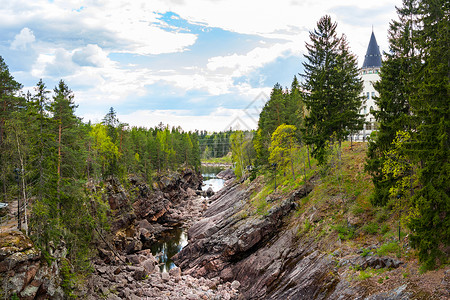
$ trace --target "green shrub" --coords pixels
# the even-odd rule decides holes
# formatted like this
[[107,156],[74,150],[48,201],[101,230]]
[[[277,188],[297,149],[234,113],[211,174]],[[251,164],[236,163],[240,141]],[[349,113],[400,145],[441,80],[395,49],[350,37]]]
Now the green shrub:
[[61,261],[61,265],[60,272],[62,280],[61,285],[68,299],[76,299],[76,295],[73,292],[75,286],[75,282],[76,278],[71,266],[68,260],[66,259],[62,259]]
[[338,232],[338,235],[341,240],[348,240],[354,238],[355,234],[355,229],[352,227],[344,225],[338,225],[333,228]]
[[383,236],[384,235],[390,230],[390,228],[388,224],[384,224],[381,226],[380,232]]
[[389,254],[399,254],[401,249],[401,248],[397,242],[392,242],[384,244],[379,248],[377,249],[377,253],[379,256],[383,256]]
[[375,217],[376,222],[381,223],[382,223],[388,219],[388,214],[384,209],[379,211],[378,212]]
[[366,257],[371,251],[370,249],[363,249],[363,252],[361,254],[362,257]]
[[308,232],[312,227],[311,222],[310,224],[309,219],[306,219],[303,226],[304,232]]
[[376,234],[378,231],[378,224],[374,223],[369,223],[365,225],[362,228],[363,231],[368,234]]
[[16,293],[15,292],[12,296],[11,294],[11,300],[19,300],[20,299]]
[[372,274],[369,272],[364,271],[360,271],[360,272],[357,278],[359,280],[364,280],[372,277]]

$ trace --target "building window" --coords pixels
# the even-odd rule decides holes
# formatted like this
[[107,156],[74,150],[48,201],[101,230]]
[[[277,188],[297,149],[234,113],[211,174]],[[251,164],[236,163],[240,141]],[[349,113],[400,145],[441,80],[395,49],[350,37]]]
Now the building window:
[[371,92],[373,93],[371,94],[372,98],[375,96],[375,92]]
[[367,99],[370,99],[370,94],[371,93],[367,92]]
[[368,107],[364,106],[364,114],[368,113],[367,112],[367,108]]

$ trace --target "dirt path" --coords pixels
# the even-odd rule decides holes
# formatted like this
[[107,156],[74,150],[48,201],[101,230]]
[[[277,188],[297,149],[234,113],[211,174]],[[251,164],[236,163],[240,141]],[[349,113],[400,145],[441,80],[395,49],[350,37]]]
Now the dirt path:
[[8,207],[5,209],[9,212],[5,215],[6,216],[0,217],[0,224],[1,224],[0,228],[0,232],[8,231],[13,229],[17,229],[17,209],[18,205],[17,200],[14,200],[8,203]]

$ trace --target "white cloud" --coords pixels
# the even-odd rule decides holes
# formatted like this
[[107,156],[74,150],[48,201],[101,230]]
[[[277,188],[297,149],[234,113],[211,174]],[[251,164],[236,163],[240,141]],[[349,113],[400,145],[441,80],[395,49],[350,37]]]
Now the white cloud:
[[92,44],[88,44],[87,46],[77,50],[75,50],[72,56],[72,60],[76,63],[81,66],[104,67],[113,63],[108,57],[106,52],[101,48],[97,45]]
[[16,49],[22,50],[26,50],[27,46],[31,44],[35,41],[35,37],[33,33],[29,28],[26,27],[21,30],[19,34],[16,35],[13,41],[9,47],[13,50],[18,50]]
[[235,54],[227,56],[221,56],[213,57],[208,60],[207,68],[212,71],[223,69],[228,69],[232,70],[232,77],[238,77],[247,74],[254,70],[263,66],[266,64],[271,62],[280,57],[284,57],[293,53],[294,50],[293,43],[279,43],[266,48],[257,47],[244,55],[239,55]]
[[[84,105],[118,105],[130,99],[147,96],[154,83],[168,88],[167,94],[185,97],[189,91],[200,90],[198,98],[179,100],[194,105],[205,103],[213,107],[218,104],[209,102],[212,96],[240,98],[249,102],[262,91],[269,94],[271,87],[254,88],[248,83],[257,81],[235,79],[257,73],[263,84],[265,78],[272,78],[278,75],[262,73],[261,68],[281,58],[299,56],[304,50],[305,42],[309,40],[308,31],[314,28],[319,18],[325,14],[331,14],[334,21],[338,21],[338,33],[346,33],[352,51],[358,55],[361,64],[369,41],[371,28],[366,23],[374,19],[375,31],[381,50],[388,50],[386,33],[390,19],[395,17],[395,5],[401,5],[400,0],[361,1],[357,0],[282,0],[278,1],[242,0],[217,1],[207,0],[171,0],[137,1],[57,0],[51,2],[44,0],[11,0],[0,8],[0,34],[9,30],[7,46],[15,34],[10,50],[35,50],[37,61],[32,66],[31,75],[37,78],[65,79],[69,86],[74,86],[77,102]],[[195,112],[177,111],[155,111],[141,110],[123,117],[132,122],[146,122],[180,124],[189,129],[214,127],[217,131],[236,118],[245,120],[245,116],[219,108],[209,116],[195,116]],[[191,31],[176,26],[177,22],[184,25],[185,20],[209,30],[214,27],[240,34],[251,34],[254,44],[259,36],[262,43],[252,49],[246,46],[238,50],[236,46],[231,50],[207,56],[203,53],[215,53],[209,49],[193,54],[194,59],[183,61],[183,66],[177,66],[175,62],[196,48],[192,46],[199,41],[214,48],[205,40],[209,35]],[[161,20],[161,15],[167,12],[177,13],[180,17],[172,17],[173,22]],[[152,62],[169,57],[175,58],[166,65]],[[245,35],[237,35],[241,42],[245,45]],[[133,60],[126,61],[130,56],[123,53],[135,55]],[[34,28],[38,40],[33,33],[29,28]],[[150,60],[146,61],[140,55],[145,56]],[[155,102],[160,99],[150,99]]]

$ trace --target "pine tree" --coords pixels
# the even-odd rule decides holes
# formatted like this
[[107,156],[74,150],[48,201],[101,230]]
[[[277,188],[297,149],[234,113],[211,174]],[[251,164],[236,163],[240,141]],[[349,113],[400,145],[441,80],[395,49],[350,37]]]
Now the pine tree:
[[61,210],[65,201],[70,201],[71,195],[78,187],[76,182],[84,176],[84,165],[86,154],[83,139],[83,132],[80,119],[75,114],[76,106],[74,102],[74,95],[63,80],[60,80],[59,84],[54,90],[53,102],[50,104],[49,109],[52,114],[52,117],[56,125],[55,131],[57,134],[56,140],[57,158],[57,189],[58,209]]
[[16,81],[10,73],[7,65],[2,57],[0,55],[0,172],[0,179],[2,183],[2,191],[1,195],[4,202],[7,197],[7,193],[8,175],[13,171],[8,165],[7,151],[9,151],[4,142],[6,137],[9,132],[6,126],[6,122],[11,119],[12,114],[18,106],[20,98],[16,97],[19,91],[22,87],[22,85]]
[[31,160],[34,167],[34,176],[33,186],[35,193],[39,200],[42,200],[43,198],[53,194],[52,190],[55,185],[52,174],[54,174],[54,165],[53,161],[56,161],[55,153],[53,150],[55,146],[55,134],[51,131],[51,127],[54,125],[47,114],[49,99],[48,95],[50,92],[46,87],[41,78],[34,89],[36,93],[28,104],[28,113],[31,121],[29,127],[33,133],[30,137],[32,144]]
[[337,24],[332,22],[330,16],[323,16],[317,24],[317,29],[310,33],[311,43],[305,45],[309,53],[305,56],[306,60],[303,64],[305,70],[303,86],[303,100],[309,113],[305,118],[304,139],[307,144],[314,145],[313,155],[317,158],[320,165],[326,162],[325,154],[327,141],[334,135],[340,143],[351,131],[362,127],[362,117],[358,112],[361,106],[361,100],[362,82],[358,74],[355,56],[349,52],[345,36],[338,37],[336,31]]
[[285,118],[287,114],[285,104],[286,106],[286,96],[280,84],[276,83],[274,86],[271,93],[270,98],[266,103],[261,112],[258,122],[258,129],[254,140],[255,148],[257,155],[257,165],[268,165],[269,149],[272,134],[280,124],[285,123]]
[[107,178],[109,176],[115,176],[120,178],[124,173],[125,168],[121,165],[120,159],[122,156],[123,150],[122,152],[123,134],[123,129],[126,124],[121,124],[118,119],[116,113],[112,106],[109,111],[102,120],[102,125],[106,126],[107,134],[112,144],[116,146],[118,150],[116,154],[108,157],[108,161],[106,165],[105,164],[106,168],[103,172],[103,178]]
[[289,97],[287,98],[286,105],[286,112],[287,114],[285,118],[286,124],[291,125],[298,127],[300,126],[303,120],[305,113],[305,107],[303,102],[301,93],[300,88],[300,84],[296,76],[294,76],[289,93]]

